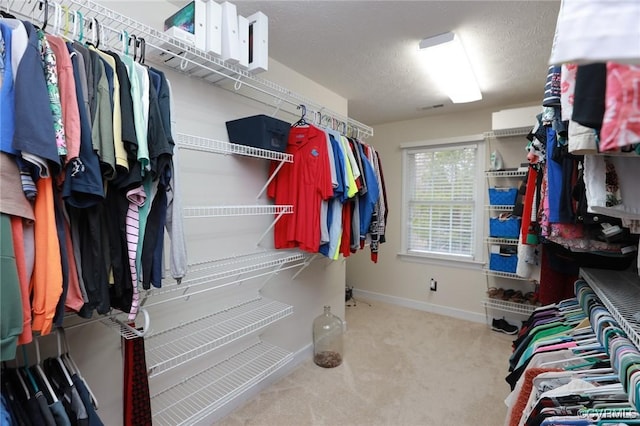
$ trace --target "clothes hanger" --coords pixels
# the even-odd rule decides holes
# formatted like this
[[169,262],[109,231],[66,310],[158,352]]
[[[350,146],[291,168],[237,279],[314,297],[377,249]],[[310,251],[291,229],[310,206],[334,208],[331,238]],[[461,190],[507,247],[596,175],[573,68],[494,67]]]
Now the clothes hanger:
[[[13,374],[15,374],[18,379],[23,390],[26,398],[28,399],[30,398],[30,394],[29,389],[22,376],[19,372],[17,365],[15,365],[17,366],[11,370],[13,370]],[[5,370],[3,374],[6,374],[6,362],[3,362],[3,370]]]
[[89,23],[89,28],[90,28],[92,32],[91,41],[87,43],[92,45],[97,49],[99,48],[101,35],[100,34],[101,29],[100,26],[99,21],[94,16]]
[[[49,5],[48,0],[44,0],[39,2],[39,9],[42,10],[44,9],[44,15],[42,27],[40,29],[44,32],[47,26],[49,17]],[[35,5],[34,8],[35,10]]]
[[62,359],[63,353],[62,349],[62,345],[60,333],[56,330],[55,335],[56,333],[57,343],[58,353],[56,358],[56,362],[57,362],[69,386],[73,386],[73,382],[67,369]]
[[301,105],[298,105],[297,109],[301,109],[301,116],[299,120],[292,125],[293,126],[295,127],[300,126],[307,126],[308,124],[305,118],[306,114],[306,106],[303,104],[299,104]]
[[62,339],[61,340],[64,346],[64,357],[72,367],[70,370],[74,371],[74,372],[83,383],[90,397],[93,407],[97,410],[99,406],[98,401],[87,382],[82,375],[79,368],[71,356],[70,349],[64,328],[60,327],[57,329]]
[[60,27],[61,22],[62,18],[62,9],[61,5],[57,2],[52,2],[53,10],[53,27],[51,33],[52,34],[59,37],[61,36]]
[[[79,33],[77,38],[78,42],[82,43],[84,40],[84,25],[85,23],[83,14],[79,11],[76,11],[76,16],[74,17],[74,21],[78,20],[78,29]],[[75,29],[74,32],[75,34]]]
[[139,43],[136,35],[134,34],[132,34],[129,39],[129,42],[133,41],[133,61],[135,62],[137,58],[137,52]]
[[39,388],[35,379],[30,369],[29,370],[28,359],[25,345],[22,345],[23,365],[23,367],[19,369],[25,373],[34,392],[35,393],[39,392]]
[[122,30],[122,31],[119,36],[121,43],[122,41],[121,49],[121,53],[124,55],[129,56],[129,42],[130,38],[129,34],[126,30]]
[[1,17],[9,19],[17,19],[14,15],[8,12],[9,11],[0,10],[0,13]]
[[145,65],[146,55],[146,41],[144,38],[140,37],[138,40],[140,44],[140,54],[139,61],[138,61],[141,65]]
[[53,403],[58,402],[58,399],[45,373],[42,368],[41,363],[40,351],[39,342],[38,338],[33,340],[36,351],[36,361],[35,368],[42,382],[45,386]]

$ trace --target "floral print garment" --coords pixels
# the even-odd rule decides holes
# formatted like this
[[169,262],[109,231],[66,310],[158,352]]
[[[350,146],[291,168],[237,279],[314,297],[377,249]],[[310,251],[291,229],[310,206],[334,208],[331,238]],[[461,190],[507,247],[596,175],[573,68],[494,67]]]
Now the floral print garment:
[[57,147],[59,156],[66,156],[67,152],[64,127],[62,116],[62,111],[58,83],[58,78],[56,66],[56,58],[47,40],[43,31],[38,30],[38,36],[39,40],[40,52],[44,67],[46,81],[49,94],[51,112],[52,112]]

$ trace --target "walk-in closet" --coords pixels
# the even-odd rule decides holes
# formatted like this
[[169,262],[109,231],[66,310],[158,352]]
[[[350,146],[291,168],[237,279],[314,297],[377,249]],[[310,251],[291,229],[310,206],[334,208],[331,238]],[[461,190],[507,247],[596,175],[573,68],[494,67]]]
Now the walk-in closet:
[[640,189],[640,3],[622,0],[480,1],[399,1],[0,0],[0,212],[2,264],[0,269],[1,425],[376,425],[631,425],[640,422]]

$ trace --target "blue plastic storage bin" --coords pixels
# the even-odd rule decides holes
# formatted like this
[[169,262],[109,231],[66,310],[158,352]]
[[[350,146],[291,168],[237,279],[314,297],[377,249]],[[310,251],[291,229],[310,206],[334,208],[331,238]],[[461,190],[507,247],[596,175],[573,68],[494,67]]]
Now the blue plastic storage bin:
[[493,218],[490,218],[489,235],[490,237],[505,238],[517,238],[519,237],[521,222],[521,217],[511,216],[506,219],[501,219],[497,217]]
[[514,205],[516,201],[517,195],[517,188],[497,188],[489,188],[489,199],[490,205]]
[[517,263],[518,259],[516,254],[505,254],[491,253],[490,258],[489,269],[491,270],[510,273],[515,273],[517,268]]

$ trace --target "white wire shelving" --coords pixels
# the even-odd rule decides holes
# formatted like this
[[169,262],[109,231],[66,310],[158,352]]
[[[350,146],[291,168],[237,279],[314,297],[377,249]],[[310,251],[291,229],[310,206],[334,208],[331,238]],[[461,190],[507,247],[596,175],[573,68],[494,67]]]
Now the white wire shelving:
[[483,268],[483,273],[488,276],[493,276],[512,279],[516,280],[531,281],[535,281],[529,278],[522,277],[514,273],[510,273],[506,272],[492,270],[487,268]]
[[508,245],[517,245],[520,239],[516,238],[506,238],[492,237],[488,237],[484,240],[489,244]]
[[493,205],[489,204],[484,207],[488,210],[501,211],[511,211],[514,209],[514,205]]
[[265,215],[271,215],[276,216],[272,222],[258,239],[256,244],[258,246],[284,214],[293,214],[294,210],[293,205],[226,205],[224,206],[195,206],[183,208],[183,216],[185,219],[202,218],[227,217],[254,216]]
[[[135,35],[137,40],[145,39],[145,61],[170,68],[194,78],[198,78],[219,86],[224,82],[233,82],[235,91],[240,93],[240,89],[250,88],[250,94],[245,96],[261,102],[260,97],[266,96],[272,99],[276,112],[293,107],[293,112],[300,105],[304,105],[309,113],[317,113],[343,125],[344,132],[352,136],[365,138],[373,135],[373,129],[369,126],[330,110],[310,99],[268,80],[260,77],[234,64],[227,63],[217,56],[197,49],[192,45],[170,37],[162,32],[108,8],[91,0],[59,0],[63,11],[78,12],[83,15],[83,28],[85,36],[91,32],[88,28],[90,23],[97,22],[100,47],[108,46],[111,50],[122,51],[124,44],[121,38]],[[44,22],[45,8],[40,9],[39,4],[49,2],[14,0],[3,0],[2,4],[8,3],[7,10],[31,20]],[[53,4],[48,4],[48,20],[53,22],[54,10]]]
[[164,425],[171,426],[193,424],[203,419],[248,389],[277,371],[293,359],[293,353],[262,341],[248,347],[225,360],[208,368],[200,373],[186,378],[181,382],[151,396],[151,403],[154,425]]
[[201,218],[224,217],[250,216],[265,215],[293,214],[293,205],[226,205],[224,206],[200,206],[184,207],[183,212],[184,218]]
[[631,342],[640,350],[640,277],[635,273],[628,271],[607,270],[588,268],[580,268],[580,274],[593,290],[624,331]]
[[495,138],[525,136],[529,134],[534,126],[528,126],[526,127],[521,127],[506,129],[502,129],[490,131],[484,133],[484,137],[487,139],[491,138]]
[[[179,300],[189,296],[235,284],[247,279],[271,275],[277,272],[293,268],[302,268],[308,266],[310,256],[302,252],[279,250],[270,251],[240,255],[228,258],[203,262],[190,265],[187,277],[179,283],[173,282],[165,284],[160,288],[148,290],[145,294],[143,303],[146,308],[171,301]],[[168,295],[180,293],[180,295],[169,299],[163,298],[156,300],[156,296]]]
[[[122,337],[126,339],[133,339],[137,337],[142,337],[146,335],[150,329],[150,318],[148,313],[145,308],[140,308],[134,320],[128,320],[129,314],[115,309],[112,310],[109,314],[101,315],[91,319],[84,319],[80,317],[75,313],[70,312],[65,314],[64,319],[65,329],[69,330],[81,327],[98,322],[106,326],[117,333]],[[137,321],[141,318],[143,322]]]
[[293,306],[259,297],[210,314],[203,317],[147,336],[145,344],[148,373],[150,378],[158,375],[211,352],[225,345],[266,327],[271,324],[292,314]]
[[502,178],[519,177],[523,177],[528,173],[524,170],[496,170],[494,171],[489,171],[485,172],[487,178]]
[[275,177],[284,164],[293,162],[293,155],[288,153],[269,150],[218,140],[180,133],[176,134],[176,142],[178,147],[191,150],[211,153],[240,155],[250,157],[271,160],[279,163],[272,171],[268,179],[259,192],[256,198],[260,198],[270,183]]
[[233,154],[284,162],[293,163],[293,155],[288,153],[268,150],[224,141],[200,137],[181,133],[176,133],[176,142],[179,147],[187,149],[220,154]]
[[487,298],[482,301],[483,306],[488,309],[492,309],[507,312],[525,315],[529,315],[535,310],[536,306],[534,305],[514,302],[501,300],[499,299]]

